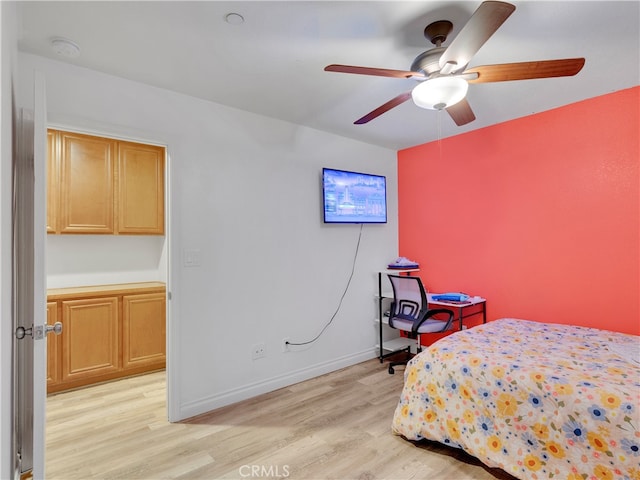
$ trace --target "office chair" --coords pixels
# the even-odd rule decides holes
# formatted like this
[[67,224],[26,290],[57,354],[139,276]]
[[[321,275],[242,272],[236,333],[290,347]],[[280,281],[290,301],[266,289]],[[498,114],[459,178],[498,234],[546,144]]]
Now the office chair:
[[[428,309],[427,296],[420,277],[394,275],[388,274],[392,286],[394,295],[389,314],[389,326],[393,328],[407,332],[407,337],[418,340],[417,352],[421,352],[421,334],[448,331],[452,326],[455,313],[446,308]],[[394,366],[405,365],[413,355],[408,351],[407,358],[402,361],[391,361],[388,370],[389,374],[394,374]],[[449,316],[443,320],[432,318],[440,314]]]

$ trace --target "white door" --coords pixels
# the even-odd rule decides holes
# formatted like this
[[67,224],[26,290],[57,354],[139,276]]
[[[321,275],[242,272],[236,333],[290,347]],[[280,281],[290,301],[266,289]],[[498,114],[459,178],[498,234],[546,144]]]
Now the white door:
[[44,259],[46,228],[45,214],[46,210],[46,107],[44,81],[42,75],[36,72],[34,84],[34,111],[22,110],[18,112],[15,153],[13,160],[13,286],[15,334],[14,338],[13,387],[14,435],[13,454],[15,478],[44,478],[45,405],[46,401],[46,333],[54,328],[46,325],[46,284]]

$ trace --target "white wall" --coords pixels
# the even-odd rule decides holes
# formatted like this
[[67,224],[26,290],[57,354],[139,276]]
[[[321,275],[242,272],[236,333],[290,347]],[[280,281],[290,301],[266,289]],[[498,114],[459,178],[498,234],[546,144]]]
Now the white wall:
[[166,253],[164,236],[112,235],[56,235],[48,234],[46,240],[47,255],[46,259],[47,287],[52,288],[91,285],[100,285],[121,283],[159,281],[166,282]]
[[[169,153],[169,288],[173,298],[169,303],[169,363],[170,419],[177,420],[376,356],[376,330],[374,326],[376,272],[397,254],[397,184],[395,152],[291,124],[30,55],[19,54],[20,82],[29,82],[35,68],[44,73],[47,86],[48,118],[53,124],[167,145]],[[389,224],[364,227],[353,281],[336,318],[317,343],[288,353],[281,352],[281,340],[306,341],[319,333],[335,311],[350,273],[360,227],[324,225],[321,220],[320,172],[323,166],[370,172],[388,176]],[[199,267],[182,266],[183,250],[198,250],[202,259]],[[252,344],[266,343],[267,357],[253,361],[250,354]]]

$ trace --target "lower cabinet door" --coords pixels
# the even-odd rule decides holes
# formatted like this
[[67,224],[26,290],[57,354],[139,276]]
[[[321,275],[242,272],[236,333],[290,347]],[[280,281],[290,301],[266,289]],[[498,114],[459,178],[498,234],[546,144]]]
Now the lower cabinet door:
[[118,297],[104,297],[96,299],[71,300],[62,302],[63,343],[62,354],[62,381],[66,382],[92,378],[115,372],[120,368],[120,356],[118,314]]
[[126,295],[122,297],[123,315],[123,369],[156,367],[161,368],[165,366],[166,354],[166,343],[165,339],[166,321],[165,308],[166,302],[164,293],[152,293],[146,294]]

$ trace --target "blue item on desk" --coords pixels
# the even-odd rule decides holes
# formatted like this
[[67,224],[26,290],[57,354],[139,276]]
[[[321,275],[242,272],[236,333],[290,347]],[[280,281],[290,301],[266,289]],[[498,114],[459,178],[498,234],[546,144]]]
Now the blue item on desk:
[[462,293],[444,293],[442,294],[435,294],[431,296],[432,300],[437,301],[441,301],[445,302],[450,301],[458,302],[465,301],[469,300],[470,296]]
[[410,260],[405,257],[398,257],[396,260],[388,265],[388,268],[393,269],[415,269],[419,268],[419,264],[416,262]]

